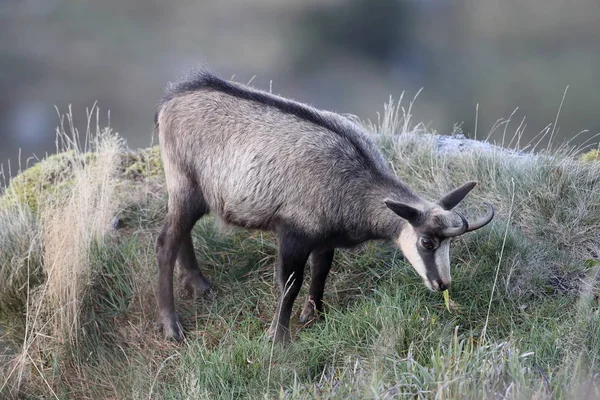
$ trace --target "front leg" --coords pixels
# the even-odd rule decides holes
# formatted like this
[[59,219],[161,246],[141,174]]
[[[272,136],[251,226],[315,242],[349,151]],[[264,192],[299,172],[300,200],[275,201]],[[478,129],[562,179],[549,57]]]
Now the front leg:
[[325,248],[327,249],[318,249],[313,251],[310,256],[311,278],[311,282],[308,296],[300,316],[300,322],[305,323],[309,322],[317,317],[323,310],[322,300],[323,298],[325,283],[333,261],[335,249]]
[[311,252],[312,248],[308,241],[293,235],[287,234],[279,234],[279,246],[277,270],[279,287],[281,292],[280,299],[269,331],[269,335],[272,340],[285,343],[291,340],[289,325],[293,304],[301,288],[303,280],[304,268],[307,260]]

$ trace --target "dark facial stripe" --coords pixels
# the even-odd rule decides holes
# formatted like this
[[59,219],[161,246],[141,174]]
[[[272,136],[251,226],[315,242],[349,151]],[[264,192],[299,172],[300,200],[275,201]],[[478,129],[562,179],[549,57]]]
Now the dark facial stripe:
[[426,269],[426,273],[427,279],[431,282],[438,280],[441,280],[435,261],[435,252],[437,249],[433,251],[425,249],[418,245],[417,246],[417,250],[419,254],[422,259]]

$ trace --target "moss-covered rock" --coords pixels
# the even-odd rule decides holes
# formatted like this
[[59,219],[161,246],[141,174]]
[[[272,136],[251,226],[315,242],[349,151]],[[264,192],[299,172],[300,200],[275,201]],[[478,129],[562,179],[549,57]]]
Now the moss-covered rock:
[[[73,151],[66,151],[49,157],[40,161],[13,178],[5,192],[0,198],[0,210],[16,204],[27,205],[34,213],[39,207],[40,203],[63,193],[73,185],[74,172],[73,167],[75,163],[80,163],[84,167],[95,161],[96,153],[77,154]],[[124,153],[121,158],[121,172],[123,180],[136,181],[151,179],[162,179],[164,174],[159,145],[133,152]]]
[[77,154],[73,151],[69,151],[57,154],[40,161],[13,178],[10,183],[4,194],[0,199],[0,208],[5,208],[11,205],[18,204],[27,205],[34,213],[38,208],[40,203],[61,193],[72,185],[73,181],[73,165],[78,162],[84,164],[92,162],[95,158],[94,153]]
[[600,161],[600,146],[598,149],[594,149],[588,152],[582,154],[580,158],[583,161]]
[[164,175],[162,160],[159,145],[129,153],[126,157],[124,173],[126,178],[130,179],[139,180],[157,178],[162,178]]

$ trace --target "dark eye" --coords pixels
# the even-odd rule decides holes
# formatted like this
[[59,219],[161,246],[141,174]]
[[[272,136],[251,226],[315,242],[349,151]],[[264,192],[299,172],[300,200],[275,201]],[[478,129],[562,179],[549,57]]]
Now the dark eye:
[[434,249],[435,245],[433,241],[431,239],[423,237],[422,239],[421,237],[421,244],[425,249],[432,250]]

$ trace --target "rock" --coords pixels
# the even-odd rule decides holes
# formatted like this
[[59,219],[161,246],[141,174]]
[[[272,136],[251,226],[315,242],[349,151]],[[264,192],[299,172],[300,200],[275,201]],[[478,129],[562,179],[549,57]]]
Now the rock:
[[112,230],[116,230],[120,229],[123,225],[123,223],[121,219],[117,216],[114,216],[111,221],[110,224],[110,229]]
[[[441,154],[453,155],[459,153],[471,151],[479,151],[502,152],[509,156],[522,157],[530,157],[534,154],[501,147],[488,142],[470,139],[463,134],[449,135],[442,135],[423,133],[405,133],[407,134],[396,135],[391,137],[394,141],[401,144],[417,140],[422,141],[435,141],[437,151]],[[375,141],[379,141],[384,138],[390,138],[391,136],[372,135]]]

